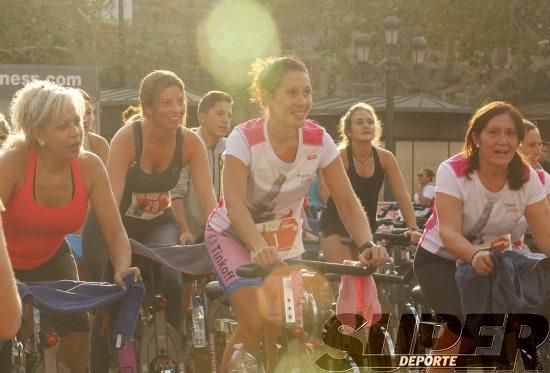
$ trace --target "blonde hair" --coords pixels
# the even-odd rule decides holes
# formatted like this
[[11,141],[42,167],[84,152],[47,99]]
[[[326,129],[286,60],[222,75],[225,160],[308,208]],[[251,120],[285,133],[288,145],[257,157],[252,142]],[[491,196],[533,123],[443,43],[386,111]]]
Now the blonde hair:
[[[161,92],[166,88],[175,86],[180,88],[184,96],[186,107],[187,105],[187,99],[185,93],[185,86],[183,82],[174,72],[165,70],[155,70],[148,74],[141,80],[139,94],[139,106],[134,106],[135,112],[136,112],[127,119],[126,123],[149,118],[144,108],[154,106]],[[185,124],[187,111],[187,109],[183,120]]]
[[35,146],[36,142],[32,135],[32,131],[36,129],[41,129],[50,122],[54,122],[58,120],[64,110],[70,105],[73,105],[78,115],[82,118],[85,112],[84,99],[78,90],[58,85],[49,81],[36,80],[29,83],[24,87],[16,92],[10,104],[9,111],[13,127],[13,131],[3,145],[2,150],[22,145]]
[[11,127],[10,127],[9,123],[5,117],[1,112],[0,115],[0,132],[2,132],[7,135],[9,135],[11,131]]
[[342,116],[339,123],[338,130],[340,137],[339,147],[344,148],[348,145],[350,140],[347,132],[351,131],[352,119],[353,114],[358,111],[363,110],[369,112],[372,116],[374,121],[375,127],[375,132],[374,137],[372,141],[372,145],[375,146],[379,145],[380,140],[382,133],[382,123],[378,117],[374,109],[371,105],[362,102],[354,105],[350,107],[346,113]]

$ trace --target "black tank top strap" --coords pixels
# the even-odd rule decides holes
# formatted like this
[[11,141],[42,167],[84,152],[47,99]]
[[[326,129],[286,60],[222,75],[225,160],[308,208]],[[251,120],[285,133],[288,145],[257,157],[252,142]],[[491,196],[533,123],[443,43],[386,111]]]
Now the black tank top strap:
[[135,149],[135,161],[137,165],[138,163],[139,165],[142,152],[143,137],[142,134],[141,123],[139,122],[133,122],[132,125],[134,135]]
[[373,152],[374,170],[374,174],[380,175],[381,174],[382,174],[382,178],[384,173],[381,163],[378,153],[378,149],[377,148],[373,146]]
[[176,145],[174,154],[171,163],[172,166],[178,167],[182,167],[182,161],[181,163],[183,147],[183,142],[184,130],[182,126],[179,126],[177,131],[176,140]]
[[348,175],[357,175],[357,173],[355,165],[354,158],[352,150],[351,144],[349,144],[346,146],[346,150],[348,162]]

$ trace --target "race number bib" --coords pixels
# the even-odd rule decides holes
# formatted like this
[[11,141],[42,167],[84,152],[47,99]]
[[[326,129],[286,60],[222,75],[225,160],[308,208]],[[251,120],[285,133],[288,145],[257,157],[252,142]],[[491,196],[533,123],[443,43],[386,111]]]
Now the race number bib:
[[[305,251],[301,236],[301,230],[298,223],[294,217],[288,217],[282,219],[256,224],[256,227],[268,245],[276,247],[278,251],[279,255],[282,259],[294,258],[300,255]],[[254,254],[251,258],[254,259]]]
[[162,214],[166,208],[171,207],[171,200],[169,192],[162,192],[158,193],[132,193],[132,201],[125,214],[126,216],[146,220],[150,220]]

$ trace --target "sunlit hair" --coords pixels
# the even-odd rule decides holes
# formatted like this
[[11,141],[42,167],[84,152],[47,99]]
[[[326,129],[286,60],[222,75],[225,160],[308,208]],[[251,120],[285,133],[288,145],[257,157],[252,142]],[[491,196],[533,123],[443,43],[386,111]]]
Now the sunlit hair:
[[81,94],[83,97],[85,101],[85,102],[89,102],[92,106],[95,105],[95,101],[96,101],[94,97],[90,95],[85,91],[81,89],[77,89]]
[[3,146],[3,150],[11,147],[15,147],[21,145],[29,145],[36,146],[37,144],[32,135],[32,130],[41,129],[49,123],[57,121],[68,107],[73,106],[82,120],[85,109],[84,101],[83,97],[78,90],[58,85],[49,81],[36,80],[25,85],[25,87],[17,91],[13,97],[9,109],[9,114],[11,118],[13,126],[13,131]]
[[[187,100],[185,94],[185,86],[182,80],[173,72],[165,70],[155,70],[144,77],[140,83],[139,98],[140,103],[138,107],[134,107],[137,113],[129,117],[126,123],[137,121],[137,120],[148,119],[148,115],[145,109],[149,107],[153,107],[158,101],[160,95],[163,90],[170,87],[179,87],[184,95],[185,103],[187,107]],[[186,118],[184,116],[184,123]]]
[[0,134],[6,135],[6,136],[10,134],[11,130],[9,123],[5,117],[1,112],[0,115]]
[[307,68],[303,62],[297,56],[282,56],[284,57],[272,58],[258,59],[252,64],[250,73],[253,79],[249,88],[249,92],[251,97],[251,101],[257,104],[267,113],[267,108],[262,99],[262,91],[265,91],[273,95],[274,93],[281,83],[285,73],[289,71],[298,71],[303,72],[309,76]]
[[532,130],[539,130],[538,126],[532,122],[526,119],[523,119],[523,123],[525,127],[525,134]]
[[435,173],[430,169],[424,168],[420,170],[420,172],[424,172],[430,180],[432,182],[435,177]]
[[132,106],[134,105],[129,105],[121,114],[121,120],[123,124],[133,123],[133,122],[141,120],[141,113],[140,106],[138,105]]
[[[525,128],[522,115],[514,106],[508,103],[499,101],[495,101],[487,104],[477,110],[468,121],[466,133],[463,148],[468,161],[468,168],[467,172],[468,176],[479,168],[479,150],[476,145],[474,139],[474,135],[479,137],[482,131],[487,125],[490,120],[499,115],[504,114],[508,114],[514,123],[519,144],[525,138]],[[514,156],[508,167],[508,183],[511,190],[519,190],[526,181],[522,174],[522,170],[526,165],[517,149],[516,150]]]
[[219,102],[226,102],[232,105],[233,101],[232,97],[228,94],[224,92],[220,91],[210,91],[204,95],[199,102],[198,109],[197,113],[206,113]]
[[364,103],[357,103],[349,108],[347,112],[341,117],[338,128],[338,132],[340,136],[339,148],[345,148],[349,144],[351,139],[349,138],[348,133],[351,132],[352,120],[352,115],[358,111],[363,110],[369,112],[372,116],[374,121],[375,127],[375,131],[374,136],[371,144],[375,146],[379,145],[380,138],[382,133],[382,124],[374,109],[371,105]]

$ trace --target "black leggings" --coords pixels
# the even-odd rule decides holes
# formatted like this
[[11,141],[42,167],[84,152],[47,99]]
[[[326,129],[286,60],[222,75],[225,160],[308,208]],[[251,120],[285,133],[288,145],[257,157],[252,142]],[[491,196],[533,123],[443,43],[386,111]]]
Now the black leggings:
[[[463,320],[461,305],[461,300],[455,278],[456,266],[455,261],[443,258],[430,252],[420,246],[418,246],[414,259],[414,272],[421,289],[424,298],[427,303],[437,314],[442,315],[446,314],[456,316],[459,320]],[[450,323],[449,327],[455,332],[460,333],[460,329],[454,329],[458,326]]]
[[[125,226],[129,238],[133,239],[145,245],[152,244],[158,244],[175,245],[179,244],[179,239],[180,231],[172,209],[169,209],[160,217],[151,221],[146,221],[142,224],[130,224],[125,221]],[[113,279],[103,276],[103,272],[109,262],[109,254],[98,223],[94,214],[90,213],[84,227],[82,243],[84,262],[89,273],[92,281],[110,281]],[[180,325],[182,296],[182,277],[180,273],[171,269],[162,267],[161,272],[162,291],[168,302],[168,307],[166,311],[166,317],[169,323],[176,328]]]

